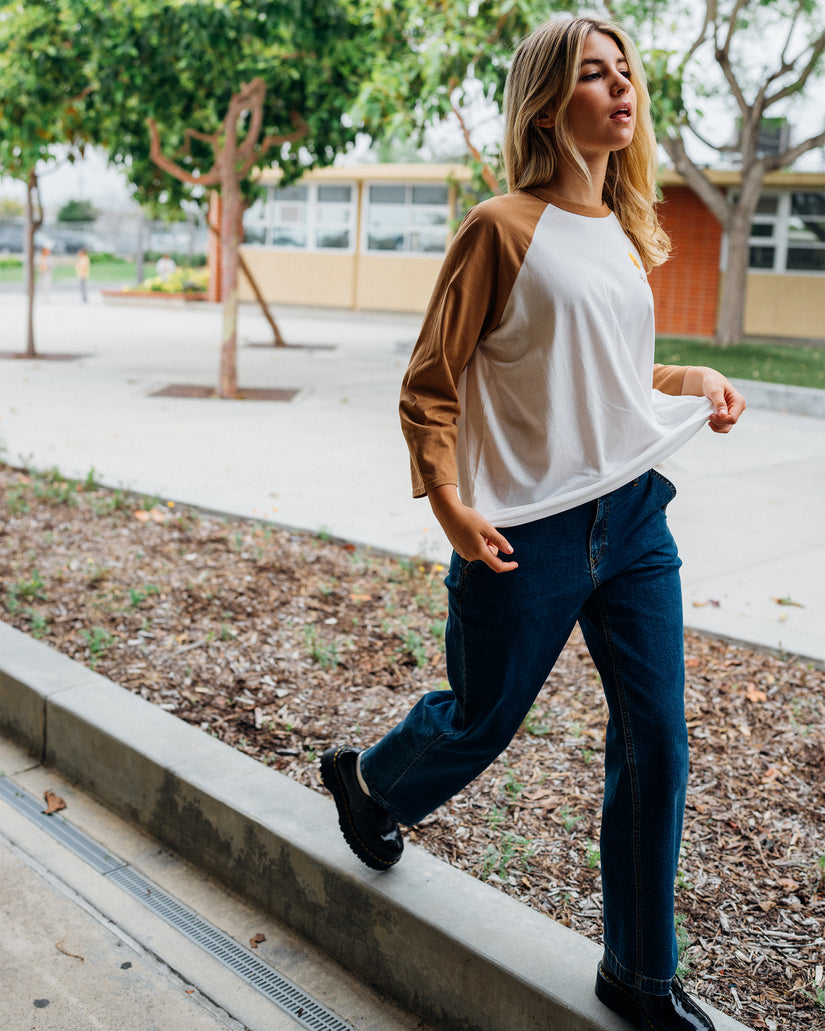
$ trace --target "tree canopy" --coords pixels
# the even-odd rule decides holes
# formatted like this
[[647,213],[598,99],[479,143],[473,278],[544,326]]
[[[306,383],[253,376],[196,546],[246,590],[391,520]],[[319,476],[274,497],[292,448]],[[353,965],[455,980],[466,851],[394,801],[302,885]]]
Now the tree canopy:
[[219,389],[221,397],[237,394],[235,359],[238,249],[243,209],[255,195],[254,170],[265,165],[279,166],[285,184],[315,164],[328,164],[354,139],[355,127],[346,117],[360,83],[366,59],[376,38],[368,7],[359,0],[137,0],[133,3],[111,5],[102,0],[68,0],[86,31],[99,41],[87,66],[92,89],[102,102],[97,134],[111,161],[123,169],[143,199],[188,196],[204,203],[208,191],[217,190],[222,199],[221,235],[225,316]]
[[34,329],[34,230],[43,222],[38,183],[39,166],[56,160],[59,153],[67,154],[70,161],[90,138],[90,93],[85,73],[85,64],[91,51],[92,41],[75,22],[67,5],[59,0],[29,0],[25,3],[0,3],[0,173],[21,180],[26,184],[28,321],[26,354],[36,356]]

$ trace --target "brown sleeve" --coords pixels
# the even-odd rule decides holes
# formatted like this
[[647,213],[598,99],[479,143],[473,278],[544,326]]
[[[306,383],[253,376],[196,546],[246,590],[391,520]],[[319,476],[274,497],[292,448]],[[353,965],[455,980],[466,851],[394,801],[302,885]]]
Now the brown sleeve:
[[654,364],[653,371],[653,387],[664,393],[672,395],[681,395],[684,377],[688,367]]
[[420,498],[433,488],[448,483],[456,484],[456,422],[461,412],[457,384],[479,341],[498,325],[544,204],[527,194],[516,194],[488,201],[469,212],[445,256],[401,389],[400,408],[401,425],[410,452],[413,495]]

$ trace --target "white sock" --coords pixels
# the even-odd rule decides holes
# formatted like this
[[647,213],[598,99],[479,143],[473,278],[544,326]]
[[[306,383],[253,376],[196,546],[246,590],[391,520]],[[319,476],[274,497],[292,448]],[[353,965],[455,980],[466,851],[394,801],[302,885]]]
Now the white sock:
[[359,785],[363,791],[368,796],[370,796],[370,792],[361,772],[361,759],[363,753],[359,753],[357,759],[356,774]]

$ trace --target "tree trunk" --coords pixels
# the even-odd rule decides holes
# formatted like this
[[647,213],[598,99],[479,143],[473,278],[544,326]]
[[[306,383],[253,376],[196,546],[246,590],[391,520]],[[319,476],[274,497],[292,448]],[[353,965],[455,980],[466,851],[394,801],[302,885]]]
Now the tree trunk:
[[26,356],[30,358],[37,357],[34,332],[35,271],[35,254],[34,235],[36,230],[42,223],[42,212],[38,201],[37,206],[38,212],[35,216],[35,199],[38,195],[38,189],[37,178],[35,169],[31,169],[28,176],[26,194],[26,209],[25,252],[27,307],[26,346]]
[[731,217],[727,229],[727,262],[720,295],[715,342],[718,346],[725,347],[741,342],[744,336],[744,326],[750,250],[749,241],[752,220],[761,192],[763,173],[754,167],[744,172],[736,204],[731,209]]
[[220,361],[218,396],[222,398],[236,398],[238,394],[237,369],[237,337],[240,225],[242,216],[242,200],[239,185],[230,161],[226,162],[231,167],[222,184],[221,231],[222,283],[223,305],[223,328]]

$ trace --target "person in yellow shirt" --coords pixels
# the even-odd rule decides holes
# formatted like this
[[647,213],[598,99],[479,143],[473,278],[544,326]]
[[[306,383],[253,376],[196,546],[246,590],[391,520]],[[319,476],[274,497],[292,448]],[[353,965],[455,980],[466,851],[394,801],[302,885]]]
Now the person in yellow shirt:
[[81,299],[85,304],[88,300],[87,285],[90,273],[90,259],[86,250],[81,248],[78,253],[77,259],[75,265],[75,270],[80,286]]

